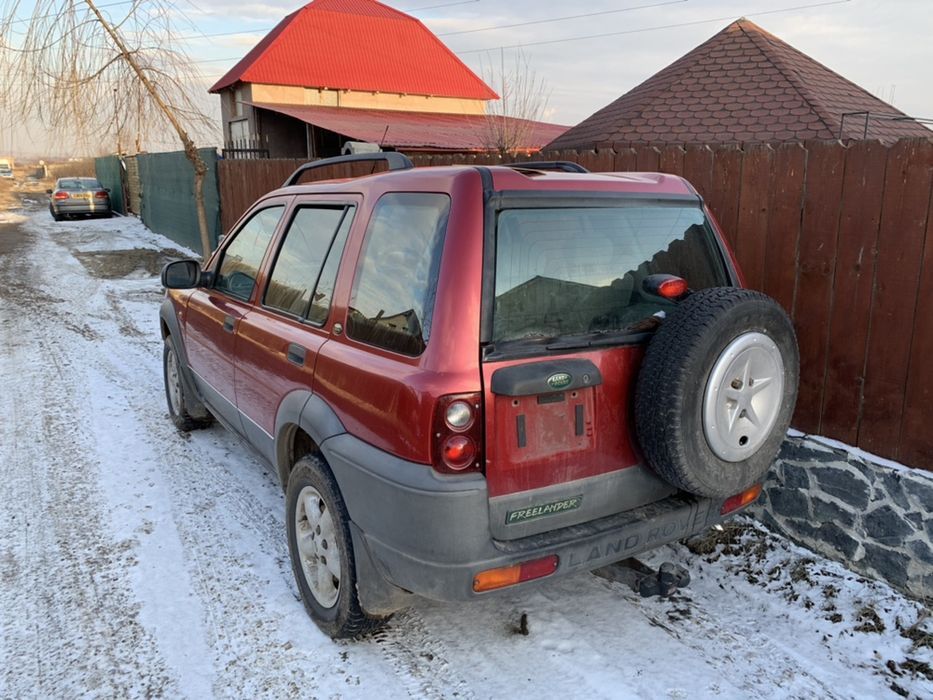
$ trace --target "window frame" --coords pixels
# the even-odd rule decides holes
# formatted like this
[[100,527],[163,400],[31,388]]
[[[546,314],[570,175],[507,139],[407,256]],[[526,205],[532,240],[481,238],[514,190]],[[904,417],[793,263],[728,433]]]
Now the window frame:
[[[436,305],[441,271],[443,267],[443,259],[451,224],[451,216],[454,206],[454,197],[449,191],[437,190],[392,190],[381,193],[368,211],[364,230],[356,254],[354,273],[348,289],[345,307],[346,320],[344,336],[349,340],[360,345],[410,360],[416,360],[425,354],[430,337],[426,340],[422,338],[424,346],[420,352],[413,354],[356,337],[351,333],[350,306],[359,283],[375,217],[380,204],[386,197],[402,195],[431,195],[445,197],[447,201],[446,221],[437,256],[437,274],[434,280],[433,294],[430,295],[432,305],[431,312],[433,327],[433,315]],[[419,319],[420,326],[424,319]]]
[[[276,248],[269,262],[268,271],[264,281],[262,292],[258,300],[258,306],[268,312],[317,328],[323,328],[331,318],[331,312],[334,306],[333,296],[326,316],[320,324],[308,318],[313,301],[313,295],[316,290],[337,236],[345,222],[348,214],[352,211],[352,218],[349,224],[350,228],[338,266],[337,278],[339,279],[339,269],[350,240],[350,234],[355,223],[360,203],[349,199],[324,199],[318,200],[302,199],[293,203],[283,220],[287,219],[286,223],[280,226],[280,233],[270,246]],[[315,278],[311,301],[305,309],[304,314],[300,316],[266,303],[266,299],[272,280],[272,276],[291,227],[300,209],[343,209],[343,214],[338,225],[334,231],[330,244]]]
[[[264,264],[268,258],[270,250],[278,237],[290,206],[290,198],[271,198],[262,201],[246,212],[239,222],[232,233],[226,236],[222,244],[216,250],[210,264],[212,274],[209,289],[229,299],[242,303],[250,303],[260,286],[264,268]],[[219,272],[228,251],[246,226],[258,215],[266,210],[280,207],[282,211],[270,238],[269,242],[257,268],[257,276],[252,291],[248,297],[244,298],[234,295],[223,289],[217,287]]]

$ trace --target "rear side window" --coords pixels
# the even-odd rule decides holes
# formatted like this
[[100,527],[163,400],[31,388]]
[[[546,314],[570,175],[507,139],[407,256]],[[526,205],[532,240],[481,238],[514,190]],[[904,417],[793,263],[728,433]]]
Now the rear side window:
[[413,356],[421,354],[429,341],[438,274],[451,199],[445,194],[421,193],[396,193],[383,196],[377,204],[371,219],[350,301],[347,332],[350,337],[386,349]]
[[346,219],[353,219],[346,206],[332,207],[303,207],[298,209],[289,226],[273,267],[264,301],[265,305],[303,318],[307,315],[313,300],[323,309],[325,319],[329,308],[331,289],[321,293],[317,292],[325,262],[334,259],[338,263],[344,245],[335,246],[335,240]]
[[597,208],[508,209],[498,216],[494,324],[495,341],[534,339],[630,329],[675,303],[644,291],[642,284],[646,277],[660,272],[684,277],[691,289],[728,285],[728,278],[712,231],[699,207],[651,205]]
[[280,205],[263,209],[257,212],[242,226],[224,252],[215,279],[214,288],[220,291],[242,300],[248,300],[252,293],[260,265],[270,241],[284,210],[284,206]]

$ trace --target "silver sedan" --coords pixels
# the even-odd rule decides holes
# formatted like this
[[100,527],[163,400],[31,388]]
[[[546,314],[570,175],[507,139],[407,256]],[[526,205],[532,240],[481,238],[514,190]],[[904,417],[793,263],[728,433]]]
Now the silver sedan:
[[112,213],[109,190],[103,187],[97,179],[85,177],[70,177],[57,179],[55,188],[46,191],[51,196],[49,206],[51,214],[56,221],[73,216],[96,216],[111,217]]

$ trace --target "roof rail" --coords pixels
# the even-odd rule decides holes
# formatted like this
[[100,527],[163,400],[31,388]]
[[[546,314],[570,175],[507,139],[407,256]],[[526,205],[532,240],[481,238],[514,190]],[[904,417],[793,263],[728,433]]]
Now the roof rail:
[[552,170],[570,173],[590,173],[587,169],[576,163],[568,161],[527,161],[529,162],[510,163],[502,164],[506,167],[517,169]]
[[304,173],[314,169],[335,165],[358,162],[371,162],[382,161],[386,162],[390,171],[411,169],[415,166],[410,159],[402,153],[390,151],[391,152],[350,154],[313,161],[302,165],[286,179],[283,188],[295,185]]

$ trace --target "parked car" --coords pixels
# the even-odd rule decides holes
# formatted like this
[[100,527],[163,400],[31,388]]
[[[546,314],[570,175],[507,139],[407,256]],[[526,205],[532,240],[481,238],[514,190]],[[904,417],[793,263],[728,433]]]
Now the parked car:
[[14,179],[14,173],[12,169],[8,165],[4,165],[0,164],[0,178],[5,179]]
[[[161,273],[167,295],[160,312],[169,416],[182,431],[204,426],[214,419],[244,437],[276,470],[286,491],[286,527],[294,574],[307,612],[333,637],[354,637],[374,629],[415,595],[442,601],[470,600],[542,579],[591,570],[704,530],[753,503],[789,424],[796,396],[799,361],[793,327],[784,311],[765,295],[741,288],[742,277],[724,239],[694,188],[677,176],[648,173],[589,174],[569,163],[412,169],[407,158],[395,153],[350,156],[309,164],[253,205],[202,267],[193,259],[169,263]],[[353,180],[296,185],[309,168],[366,159],[388,161],[391,171]]]
[[109,189],[103,187],[97,179],[85,177],[58,178],[54,189],[46,190],[50,197],[49,209],[53,218],[57,221],[67,217],[82,216],[82,217],[93,216],[111,217],[112,213]]

